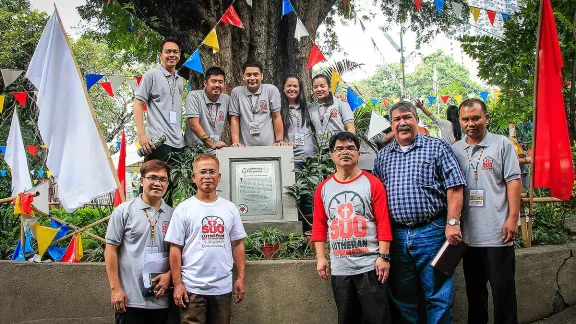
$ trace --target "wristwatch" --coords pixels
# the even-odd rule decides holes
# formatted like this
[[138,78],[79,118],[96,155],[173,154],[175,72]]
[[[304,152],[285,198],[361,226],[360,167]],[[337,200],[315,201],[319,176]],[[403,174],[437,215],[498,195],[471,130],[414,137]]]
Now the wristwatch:
[[391,259],[390,253],[378,253],[378,257],[379,257],[389,262]]
[[454,218],[451,218],[447,220],[447,224],[451,226],[455,226],[458,225],[458,226],[460,225],[460,221]]

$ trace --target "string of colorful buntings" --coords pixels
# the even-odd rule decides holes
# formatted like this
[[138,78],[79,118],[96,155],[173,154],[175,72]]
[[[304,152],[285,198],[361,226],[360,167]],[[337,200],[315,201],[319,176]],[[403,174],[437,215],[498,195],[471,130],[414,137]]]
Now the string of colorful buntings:
[[[468,6],[471,12],[475,22],[477,22],[482,11],[486,12],[489,20],[492,25],[494,24],[497,14],[499,13],[504,21],[508,21],[510,17],[510,13],[502,12],[498,12],[493,10],[472,6]],[[452,9],[456,17],[460,17],[463,9],[463,4],[457,2],[451,1]],[[438,15],[442,15],[445,3],[445,0],[434,0],[434,4],[436,7]],[[422,0],[416,0],[414,1],[417,12],[421,12]]]

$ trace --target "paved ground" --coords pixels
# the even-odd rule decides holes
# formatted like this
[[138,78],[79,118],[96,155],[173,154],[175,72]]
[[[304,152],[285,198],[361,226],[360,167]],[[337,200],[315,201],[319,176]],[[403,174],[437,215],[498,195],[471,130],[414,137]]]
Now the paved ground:
[[534,322],[531,323],[534,324],[571,324],[576,323],[576,306],[572,306],[567,308],[561,312],[553,315],[545,319]]

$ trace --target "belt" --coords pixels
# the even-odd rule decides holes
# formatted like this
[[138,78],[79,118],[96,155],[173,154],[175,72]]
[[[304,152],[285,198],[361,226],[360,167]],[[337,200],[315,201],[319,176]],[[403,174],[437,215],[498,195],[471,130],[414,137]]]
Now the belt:
[[448,211],[444,210],[434,216],[424,220],[416,222],[402,223],[393,223],[394,226],[406,227],[413,228],[423,226],[428,224],[434,221],[445,219],[446,219],[447,215],[447,212]]

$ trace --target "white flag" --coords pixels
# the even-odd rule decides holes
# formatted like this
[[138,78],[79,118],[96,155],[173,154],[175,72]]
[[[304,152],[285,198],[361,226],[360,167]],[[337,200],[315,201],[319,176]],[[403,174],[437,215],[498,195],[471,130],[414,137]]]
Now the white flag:
[[1,69],[0,72],[1,72],[4,83],[4,87],[6,88],[7,87],[11,84],[22,74],[23,70],[2,69]]
[[461,13],[463,8],[463,5],[459,3],[455,2],[452,2],[452,7],[454,11],[456,17],[459,18],[461,17]]
[[383,117],[376,113],[377,112],[372,111],[371,116],[367,138],[370,139],[377,135],[391,126],[390,122]]
[[249,4],[248,5],[252,6],[252,0],[247,0],[245,1]]
[[302,37],[309,36],[309,34],[301,20],[298,17],[296,26],[295,33],[294,37],[299,41]]
[[113,93],[116,94],[116,93],[118,89],[124,81],[126,78],[123,76],[118,75],[114,75],[109,77],[109,81],[110,81]]
[[135,78],[133,79],[127,79],[126,81],[135,93],[136,89],[137,91],[138,85],[137,80]]
[[37,102],[40,109],[38,127],[43,141],[49,148],[46,164],[58,184],[59,197],[64,208],[70,213],[98,196],[114,191],[116,187],[115,179],[89,106],[85,91],[84,81],[79,74],[72,54],[68,46],[66,37],[56,13],[50,17],[30,63],[26,76],[39,91]]
[[12,197],[27,190],[32,188],[32,183],[24,145],[21,132],[17,109],[14,109],[13,117],[7,141],[6,149],[5,160],[11,169],[12,177]]

